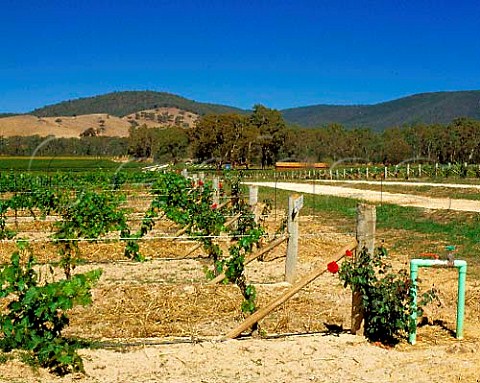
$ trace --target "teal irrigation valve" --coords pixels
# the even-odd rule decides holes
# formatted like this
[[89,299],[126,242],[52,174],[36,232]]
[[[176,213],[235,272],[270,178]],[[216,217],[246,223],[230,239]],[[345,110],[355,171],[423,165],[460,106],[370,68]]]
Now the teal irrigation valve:
[[[412,259],[410,262],[410,274],[413,290],[412,314],[411,315],[412,325],[410,328],[409,341],[413,346],[416,342],[416,332],[417,328],[416,324],[417,314],[417,283],[418,269],[421,267],[455,267],[459,269],[458,288],[458,293],[456,327],[456,339],[463,339],[463,327],[465,303],[465,288],[467,265],[466,261],[462,260],[450,260]],[[453,252],[454,246],[453,249],[446,249]]]

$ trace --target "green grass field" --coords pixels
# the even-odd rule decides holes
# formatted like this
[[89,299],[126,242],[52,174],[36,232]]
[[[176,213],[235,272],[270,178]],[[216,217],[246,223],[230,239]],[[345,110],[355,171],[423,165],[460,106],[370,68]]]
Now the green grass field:
[[[388,242],[398,251],[419,254],[426,252],[436,252],[442,255],[445,245],[455,245],[457,249],[457,256],[478,263],[478,255],[480,251],[480,214],[437,210],[428,211],[423,209],[387,204],[377,205],[377,226],[378,238],[394,238]],[[314,216],[317,222],[323,222],[327,225],[337,227],[339,232],[354,232],[355,226],[357,200],[332,196],[325,196],[304,194],[304,206],[300,214],[306,216]],[[287,209],[288,197],[292,192],[261,187],[259,191],[259,201],[268,200],[279,209]]]
[[119,163],[106,158],[78,157],[37,157],[33,159],[29,157],[0,157],[0,171],[12,171],[55,172],[59,171],[66,172],[86,171],[99,170],[114,171],[120,168],[127,170],[139,169],[146,165],[138,162]]

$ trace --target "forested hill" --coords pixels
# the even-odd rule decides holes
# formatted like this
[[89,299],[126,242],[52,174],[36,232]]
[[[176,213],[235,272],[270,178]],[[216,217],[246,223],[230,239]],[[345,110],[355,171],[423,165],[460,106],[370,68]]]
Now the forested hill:
[[457,117],[468,117],[480,120],[480,90],[469,91],[422,93],[386,102],[370,105],[339,106],[333,105],[318,105],[281,110],[286,122],[305,127],[316,127],[335,122],[351,128],[356,127],[367,127],[380,131],[388,127],[401,126],[407,124],[418,123],[435,124],[433,123],[447,124]]
[[11,117],[19,114],[13,113],[0,113],[0,118],[7,117]]
[[198,102],[175,95],[163,92],[145,91],[124,91],[122,92],[115,92],[97,96],[66,101],[56,104],[47,106],[33,110],[30,114],[40,117],[70,116],[99,113],[105,113],[115,116],[122,117],[143,110],[155,109],[161,107],[174,107],[201,115],[212,113],[222,114],[227,113],[245,113],[241,109],[228,106]]
[[[287,123],[304,127],[319,127],[331,123],[338,123],[348,128],[361,127],[371,128],[377,131],[381,131],[388,127],[408,125],[416,123],[435,124],[447,124],[457,117],[469,117],[480,121],[480,90],[466,91],[422,93],[386,102],[370,105],[318,105],[286,109],[281,112]],[[246,113],[245,110],[229,106],[198,102],[179,96],[163,92],[143,91],[124,91],[67,101],[37,109],[30,113],[39,117],[78,116],[87,114],[104,113],[121,117],[144,110],[149,110],[164,107],[174,107],[201,115],[209,114],[240,113]]]

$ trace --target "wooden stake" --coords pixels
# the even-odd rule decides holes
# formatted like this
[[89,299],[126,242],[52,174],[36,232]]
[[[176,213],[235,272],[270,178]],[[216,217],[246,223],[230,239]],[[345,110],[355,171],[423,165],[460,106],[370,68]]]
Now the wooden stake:
[[[369,253],[373,253],[375,249],[375,239],[376,217],[376,209],[374,205],[370,205],[363,203],[357,204],[357,216],[356,237],[358,244],[357,250],[360,251],[365,247]],[[363,335],[363,328],[362,324],[364,316],[362,305],[362,296],[359,291],[354,290],[352,294],[351,326],[351,333],[354,334]]]
[[299,234],[298,225],[298,218],[300,210],[303,206],[303,196],[295,195],[291,195],[289,198],[287,227],[288,233],[288,241],[285,268],[285,281],[291,283],[295,281],[296,266],[298,254],[298,238]]
[[[202,246],[203,245],[202,243],[198,243],[188,250],[187,251],[183,256],[183,258],[187,257]],[[224,226],[228,227],[229,226],[240,218],[241,214],[242,213],[239,213],[233,217],[228,221],[226,222]]]
[[[250,328],[255,324],[293,296],[299,291],[318,277],[326,272],[326,266],[322,262],[322,264],[315,266],[313,270],[301,279],[285,293],[281,296],[276,298],[271,301],[263,308],[257,311],[244,320],[240,325],[226,334],[224,338],[228,338],[232,339],[237,337],[244,331]],[[343,258],[347,250],[353,250],[356,246],[356,242],[344,247],[335,254],[334,258],[339,258],[337,261]]]
[[258,186],[254,185],[249,185],[249,199],[248,203],[252,208],[257,204],[258,200]]
[[[246,258],[244,262],[244,266],[245,266],[250,263],[254,260],[265,254],[273,249],[288,239],[288,237],[287,236],[283,236],[276,239],[271,242],[264,248],[260,250],[255,253],[249,254]],[[225,273],[222,273],[206,284],[210,285],[222,282],[225,278]]]
[[180,239],[179,237],[183,235],[190,227],[190,225],[188,225],[184,227],[176,232],[175,233],[173,236],[175,238],[171,239],[174,241]]
[[213,194],[212,199],[213,204],[215,204],[218,206],[220,198],[220,190],[219,186],[220,182],[219,177],[214,177],[212,181]]
[[235,222],[241,217],[241,213],[239,213],[237,214],[229,220],[225,222],[224,226],[227,227],[231,226],[234,222]]

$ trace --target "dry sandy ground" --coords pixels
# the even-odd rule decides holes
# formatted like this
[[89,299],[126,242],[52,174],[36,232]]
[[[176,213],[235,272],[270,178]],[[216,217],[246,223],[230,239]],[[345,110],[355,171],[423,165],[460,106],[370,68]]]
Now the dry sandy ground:
[[[125,345],[81,351],[87,375],[76,374],[58,378],[43,370],[35,371],[17,361],[0,364],[0,382],[32,383],[36,382],[83,383],[106,382],[256,382],[260,383],[281,382],[445,382],[480,382],[480,306],[480,283],[467,277],[465,340],[455,340],[452,334],[455,322],[456,273],[434,270],[422,270],[422,277],[429,285],[433,281],[441,294],[444,304],[432,318],[439,321],[436,325],[419,327],[416,346],[411,346],[404,342],[390,349],[366,342],[363,337],[350,335],[345,330],[337,334],[325,330],[324,322],[348,327],[351,293],[343,288],[335,276],[325,273],[286,305],[267,317],[261,324],[271,338],[261,339],[249,337],[237,340],[219,341],[219,337],[241,322],[238,309],[238,293],[234,286],[220,286],[216,289],[206,289],[202,259],[168,260],[159,258],[143,264],[125,263],[81,266],[80,273],[86,268],[101,267],[104,271],[101,281],[94,291],[94,305],[73,313],[69,334]],[[300,246],[298,274],[303,276],[315,263],[327,264],[335,250],[351,240],[349,234],[338,234],[338,228],[325,226],[302,216],[300,222]],[[270,255],[268,262],[252,262],[247,268],[247,279],[258,287],[260,306],[289,287],[279,283],[283,280],[285,248],[283,244]],[[121,250],[110,244],[108,248],[99,244],[87,253],[108,260]],[[191,243],[172,245],[161,253],[161,248],[156,248],[157,256],[172,257],[174,252],[181,256]],[[408,255],[394,255],[396,263],[403,265]],[[286,334],[293,332],[298,335],[275,337],[276,332]]]
[[[479,310],[472,310],[480,295],[480,285],[476,281],[468,280],[466,338],[461,341],[454,339],[451,333],[455,319],[454,299],[456,275],[426,269],[424,279],[436,278],[446,305],[437,317],[447,321],[447,330],[440,325],[419,327],[417,345],[411,346],[403,342],[394,348],[386,348],[366,342],[363,337],[350,335],[345,330],[337,334],[325,331],[301,335],[297,325],[294,329],[297,335],[277,337],[268,328],[268,323],[263,324],[271,338],[263,339],[249,337],[237,340],[219,341],[219,335],[232,328],[241,321],[231,311],[226,313],[223,322],[217,316],[218,307],[211,308],[211,318],[204,314],[196,323],[199,333],[188,337],[154,337],[102,338],[105,342],[124,343],[123,347],[104,347],[94,350],[81,350],[87,375],[76,374],[60,378],[51,375],[45,370],[33,370],[17,361],[0,364],[0,382],[56,382],[61,383],[82,382],[86,383],[103,382],[256,382],[260,383],[283,382],[422,382],[480,382],[480,330],[478,326]],[[148,263],[119,265],[109,264],[103,265],[104,273],[98,287],[94,292],[95,302],[91,309],[95,314],[103,305],[101,292],[120,287],[137,286],[149,286],[155,290],[156,284],[168,283],[171,288],[181,291],[177,305],[187,310],[188,303],[181,296],[195,296],[196,305],[201,306],[210,299],[203,284],[188,283],[188,278],[201,279],[202,273],[198,260],[163,261],[159,259]],[[346,314],[348,319],[350,292],[341,287],[336,277],[327,273],[309,287],[300,300],[311,298],[310,303],[317,311],[311,315],[314,321],[323,322],[331,310],[331,319]],[[253,262],[249,267],[249,279],[257,284],[266,281],[277,281],[282,278],[284,259],[277,259],[269,262]],[[83,321],[79,327],[75,322],[82,320],[82,312],[74,315],[72,325],[75,335],[91,337],[99,326],[112,326],[101,331],[115,333],[115,327],[121,327],[122,314],[108,323],[102,314],[87,327]],[[291,321],[305,321],[305,305],[299,302],[287,313]],[[303,275],[317,257],[312,251],[309,255],[302,254],[300,271]],[[132,304],[127,295],[121,296],[113,290],[114,299],[123,301],[123,316],[126,320]],[[166,315],[161,318],[165,325],[178,323],[180,318],[175,311],[171,317]],[[158,296],[158,301],[149,302],[162,306],[162,296]],[[330,258],[328,254],[319,258],[324,263]],[[137,313],[138,324],[132,323],[128,327],[141,326]],[[277,296],[279,287],[271,286]],[[131,298],[142,300],[138,295]],[[265,287],[258,292],[263,295]]]
[[294,382],[377,382],[410,382],[423,383],[478,382],[480,378],[479,343],[465,342],[431,348],[417,346],[406,350],[386,349],[365,342],[362,338],[347,334],[327,335],[294,336],[269,340],[262,339],[232,340],[221,342],[210,341],[193,344],[173,344],[130,348],[126,351],[116,351],[105,349],[83,352],[87,376],[76,375],[59,378],[53,377],[44,371],[33,372],[24,369],[24,375],[18,376],[19,363],[11,362],[1,367],[1,381],[10,382],[194,382],[202,383],[245,382],[267,383]]
[[441,198],[423,197],[418,195],[362,190],[340,186],[336,186],[317,184],[296,183],[284,182],[249,182],[248,185],[255,185],[293,191],[300,193],[324,195],[331,195],[340,197],[353,198],[375,203],[379,202],[430,209],[440,209],[460,211],[480,212],[480,201],[467,200],[461,199]]

